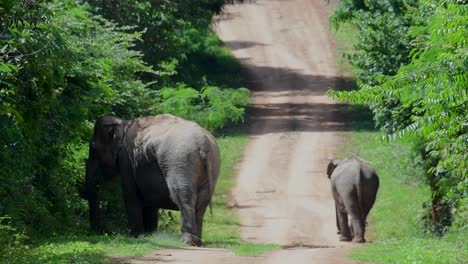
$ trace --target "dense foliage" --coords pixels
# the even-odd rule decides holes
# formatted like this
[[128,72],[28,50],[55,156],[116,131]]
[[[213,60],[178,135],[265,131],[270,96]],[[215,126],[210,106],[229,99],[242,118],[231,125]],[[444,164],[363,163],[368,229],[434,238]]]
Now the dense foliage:
[[[380,22],[389,25],[406,21],[410,22],[396,31],[381,31],[376,36],[399,34],[403,37],[397,39],[389,38],[382,40],[392,45],[403,40],[404,44],[402,49],[380,49],[379,42],[366,42],[361,39],[351,60],[359,70],[360,89],[356,91],[330,93],[340,100],[367,105],[373,110],[376,121],[389,135],[389,139],[404,136],[412,137],[420,143],[419,150],[424,161],[421,165],[426,168],[428,181],[432,191],[432,203],[430,210],[431,228],[442,233],[453,223],[462,228],[466,228],[468,224],[468,165],[467,161],[468,137],[468,58],[467,54],[468,18],[468,6],[466,1],[449,0],[445,1],[422,0],[418,1],[378,1],[379,5],[390,5],[415,6],[414,10],[407,8],[407,13],[389,22],[382,16]],[[375,1],[350,1],[343,1],[334,18],[336,22],[350,20],[359,26],[360,35],[367,35],[383,28],[375,27],[371,18],[366,26],[362,24],[362,19],[355,16],[372,11]],[[375,61],[383,69],[390,58],[401,57],[399,64],[393,64],[393,71],[372,71],[360,62],[366,61],[358,54],[382,58],[382,62]],[[408,14],[415,18],[405,20]],[[368,44],[370,49],[362,47]],[[383,12],[387,12],[388,7]]]
[[355,73],[360,81],[370,84],[375,84],[379,82],[375,79],[379,74],[392,75],[396,73],[400,66],[409,62],[409,53],[411,49],[410,43],[411,39],[407,33],[410,26],[414,23],[415,19],[413,15],[417,0],[394,0],[376,1],[354,0],[343,0],[330,18],[331,22],[334,27],[339,27],[340,23],[347,21],[351,21],[358,29],[358,40],[354,52],[348,55],[351,63],[355,68]]
[[223,47],[210,28],[212,16],[223,8],[224,1],[113,1],[113,11],[104,6],[112,1],[90,1],[18,0],[0,1],[0,135],[0,235],[1,239],[0,254],[3,246],[37,236],[87,228],[87,206],[77,193],[77,184],[84,176],[83,163],[87,156],[87,145],[95,118],[100,115],[111,113],[126,118],[169,112],[193,119],[213,131],[228,123],[241,121],[249,92],[240,86],[237,63]]

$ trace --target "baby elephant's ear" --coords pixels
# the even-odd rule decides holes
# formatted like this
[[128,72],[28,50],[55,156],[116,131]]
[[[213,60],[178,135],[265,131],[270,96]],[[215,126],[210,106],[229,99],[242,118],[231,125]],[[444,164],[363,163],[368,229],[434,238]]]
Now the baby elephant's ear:
[[336,159],[332,159],[329,163],[327,168],[327,172],[328,178],[330,178],[333,172],[340,162],[342,160]]

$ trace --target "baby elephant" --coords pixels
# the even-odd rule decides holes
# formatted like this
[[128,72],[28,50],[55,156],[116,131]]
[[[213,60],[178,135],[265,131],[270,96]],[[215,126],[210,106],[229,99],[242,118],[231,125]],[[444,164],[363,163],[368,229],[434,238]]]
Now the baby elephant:
[[[355,157],[351,157],[343,160],[334,159],[328,164],[327,173],[328,177],[331,181],[332,193],[335,201],[336,217],[338,232],[340,241],[351,241],[359,243],[364,243],[365,226],[367,216],[375,201],[377,192],[379,187],[379,180],[375,170],[366,163]],[[348,226],[348,214],[351,218]]]

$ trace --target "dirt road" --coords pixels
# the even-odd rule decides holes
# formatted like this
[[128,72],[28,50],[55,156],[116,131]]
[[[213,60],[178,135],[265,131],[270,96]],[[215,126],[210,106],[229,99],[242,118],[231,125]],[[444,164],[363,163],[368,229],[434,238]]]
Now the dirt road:
[[334,208],[328,180],[325,173],[328,158],[335,153],[343,140],[339,132],[345,130],[341,114],[343,108],[323,95],[329,87],[335,87],[339,81],[333,41],[328,30],[327,17],[330,6],[319,0],[258,0],[228,7],[225,14],[216,25],[217,33],[241,62],[249,88],[253,90],[249,112],[249,130],[251,137],[238,173],[238,184],[234,191],[235,205],[239,211],[241,223],[241,236],[243,240],[255,243],[276,243],[284,246],[284,250],[271,252],[259,257],[239,257],[227,250],[206,248],[189,248],[178,250],[159,251],[142,258],[133,259],[134,263],[162,262],[187,263],[336,263],[356,263],[342,258],[350,244],[337,242]]

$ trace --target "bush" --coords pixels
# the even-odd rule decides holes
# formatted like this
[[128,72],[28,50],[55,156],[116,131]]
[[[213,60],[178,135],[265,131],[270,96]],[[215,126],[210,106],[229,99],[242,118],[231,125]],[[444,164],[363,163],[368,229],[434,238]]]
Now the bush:
[[0,217],[0,255],[4,256],[8,256],[14,253],[19,248],[25,246],[23,245],[27,237],[21,232],[20,232],[15,228],[11,226],[11,218],[6,216],[2,216],[4,217]]
[[243,119],[244,113],[244,109],[237,106],[246,106],[248,102],[249,94],[248,90],[244,88],[238,89],[221,89],[217,87],[209,86],[203,88],[200,92],[183,84],[179,84],[177,88],[163,88],[161,91],[161,110],[165,113],[170,113],[192,120],[213,131],[220,128],[225,124],[229,122],[236,123]]

